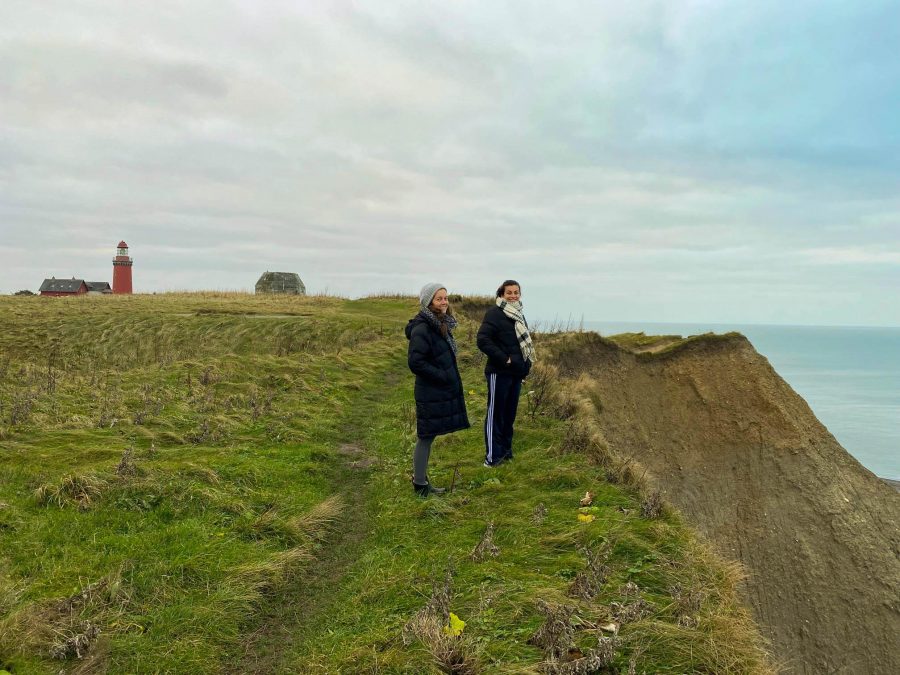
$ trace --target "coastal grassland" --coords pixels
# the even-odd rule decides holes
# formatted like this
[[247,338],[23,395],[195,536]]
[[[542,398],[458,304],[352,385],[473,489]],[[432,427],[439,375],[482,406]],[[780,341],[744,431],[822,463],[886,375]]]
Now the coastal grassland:
[[62,663],[84,663],[78,656],[101,659],[112,672],[217,672],[224,649],[241,644],[262,601],[314,560],[343,504],[334,478],[344,460],[337,453],[348,409],[382,371],[395,366],[401,326],[409,303],[381,303],[373,317],[367,307],[332,298],[290,298],[194,294],[113,298],[2,300],[3,331],[0,335],[0,599],[0,660],[14,672],[56,672]]
[[[481,466],[482,362],[473,342],[477,321],[463,314],[457,333],[472,429],[436,441],[431,470],[434,483],[455,486],[446,497],[421,500],[413,495],[408,476],[415,417],[402,328],[416,304],[409,298],[264,297],[240,294],[206,293],[66,299],[0,298],[0,665],[13,673],[87,672],[565,672],[559,662],[609,649],[608,671],[766,673],[758,638],[733,593],[740,572],[710,555],[670,508],[646,513],[646,494],[593,461],[562,391],[530,407],[527,387],[521,410],[514,462],[492,470]],[[467,623],[458,635],[446,635],[449,611]],[[579,511],[579,500],[590,490],[593,504]]]
[[[509,673],[566,672],[573,659],[611,648],[612,657],[595,672],[684,672],[769,673],[755,628],[735,595],[741,570],[716,558],[668,507],[655,517],[641,515],[646,495],[636,488],[609,482],[606,470],[566,442],[577,422],[549,402],[530,416],[527,398],[536,392],[525,388],[517,431],[515,460],[494,469],[482,467],[483,363],[470,344],[461,343],[460,357],[472,429],[436,440],[430,474],[437,485],[454,485],[453,494],[424,500],[413,496],[409,483],[409,456],[415,428],[410,379],[382,399],[363,442],[380,460],[380,470],[371,475],[369,504],[372,532],[332,600],[328,621],[306,625],[282,659],[282,672],[492,672]],[[442,627],[450,611],[467,623],[456,643],[422,627],[433,611]],[[557,642],[533,640],[549,619],[566,624],[570,637],[560,636]],[[580,508],[580,501],[589,491],[594,496],[590,507]]]

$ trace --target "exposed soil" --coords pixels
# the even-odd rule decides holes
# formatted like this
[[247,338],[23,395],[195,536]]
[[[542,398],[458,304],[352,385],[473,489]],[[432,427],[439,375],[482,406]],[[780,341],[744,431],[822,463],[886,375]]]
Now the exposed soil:
[[742,562],[750,575],[744,592],[762,630],[771,643],[774,658],[790,673],[900,673],[900,493],[863,467],[842,448],[805,403],[743,336],[735,334],[690,340],[655,354],[633,354],[598,336],[587,334],[571,339],[557,356],[562,373],[570,377],[588,374],[596,415],[612,450],[641,462],[666,496],[726,555]]
[[369,454],[358,444],[353,443],[351,444],[341,444],[337,450],[338,454],[346,459],[348,468],[358,470],[367,470],[372,468],[378,464],[377,459]]

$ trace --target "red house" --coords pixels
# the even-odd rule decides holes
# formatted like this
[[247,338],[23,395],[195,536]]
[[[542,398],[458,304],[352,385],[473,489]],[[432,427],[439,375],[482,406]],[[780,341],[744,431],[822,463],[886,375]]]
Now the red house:
[[49,279],[44,280],[39,290],[41,296],[59,297],[64,296],[74,296],[88,293],[88,287],[85,281],[81,279],[57,279],[54,277]]

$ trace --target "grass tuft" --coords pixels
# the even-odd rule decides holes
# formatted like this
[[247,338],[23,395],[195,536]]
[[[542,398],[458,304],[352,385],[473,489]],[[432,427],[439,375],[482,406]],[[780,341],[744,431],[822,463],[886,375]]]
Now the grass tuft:
[[434,664],[440,672],[456,675],[476,675],[481,671],[477,645],[465,631],[457,633],[451,629],[452,584],[453,570],[452,565],[447,571],[443,582],[434,584],[432,594],[429,600],[406,624],[403,629],[403,638],[408,643],[417,640],[425,647],[430,654]]
[[130,603],[130,593],[124,580],[124,574],[132,569],[129,563],[123,563],[111,573],[95,582],[83,586],[70,596],[60,599],[29,603],[0,621],[0,652],[7,655],[39,650],[54,659],[83,659],[92,648],[102,631],[101,624],[112,625],[122,620]]
[[53,504],[61,508],[68,505],[74,505],[83,511],[91,508],[101,496],[103,491],[107,484],[106,480],[94,474],[73,474],[66,474],[59,482],[42,484],[33,493],[39,504],[46,506]]
[[238,584],[244,588],[248,597],[260,597],[279,588],[302,568],[313,561],[314,557],[307,545],[303,545],[273,554],[266,559],[241,565],[235,570],[234,577]]
[[312,539],[321,539],[326,536],[339,518],[344,507],[344,501],[342,497],[336,494],[329,497],[314,506],[306,513],[289,520],[286,524],[289,531],[298,539],[305,537]]

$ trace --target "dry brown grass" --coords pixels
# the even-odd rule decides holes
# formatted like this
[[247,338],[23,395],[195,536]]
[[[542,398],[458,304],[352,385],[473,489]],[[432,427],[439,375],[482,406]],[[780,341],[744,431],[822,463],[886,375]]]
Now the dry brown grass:
[[55,659],[84,659],[94,647],[105,626],[115,625],[126,611],[130,601],[130,593],[123,577],[130,565],[125,562],[112,572],[95,582],[83,586],[70,597],[28,604],[0,619],[0,653],[10,654],[34,652],[43,652]]
[[706,544],[693,540],[686,545],[684,558],[678,568],[683,581],[670,589],[676,621],[664,621],[659,617],[639,618],[629,625],[626,638],[634,653],[639,653],[646,644],[670,653],[671,666],[689,672],[696,663],[706,664],[713,672],[725,675],[771,675],[777,671],[766,651],[766,644],[749,612],[740,601],[739,590],[747,574],[739,563],[722,559]]
[[66,474],[58,483],[46,483],[38,487],[34,492],[34,495],[40,505],[49,505],[53,504],[61,508],[68,505],[74,505],[83,510],[87,510],[101,497],[103,490],[107,484],[106,480],[94,474],[73,474]]
[[255,603],[264,595],[273,591],[280,587],[301,569],[316,559],[307,545],[300,545],[287,550],[276,553],[264,560],[247,563],[238,567],[234,573],[233,578],[237,585],[243,588],[245,597],[252,598]]
[[435,666],[442,672],[454,675],[475,675],[481,671],[478,646],[465,631],[458,635],[453,635],[447,628],[449,624],[452,598],[452,586],[453,570],[452,566],[447,569],[443,582],[435,582],[429,601],[405,625],[402,634],[404,644],[410,644],[417,640],[428,650]]
[[296,538],[303,538],[320,539],[326,536],[340,516],[341,512],[345,506],[344,501],[340,495],[332,495],[314,506],[309,512],[288,520],[286,524],[289,531],[293,533]]

